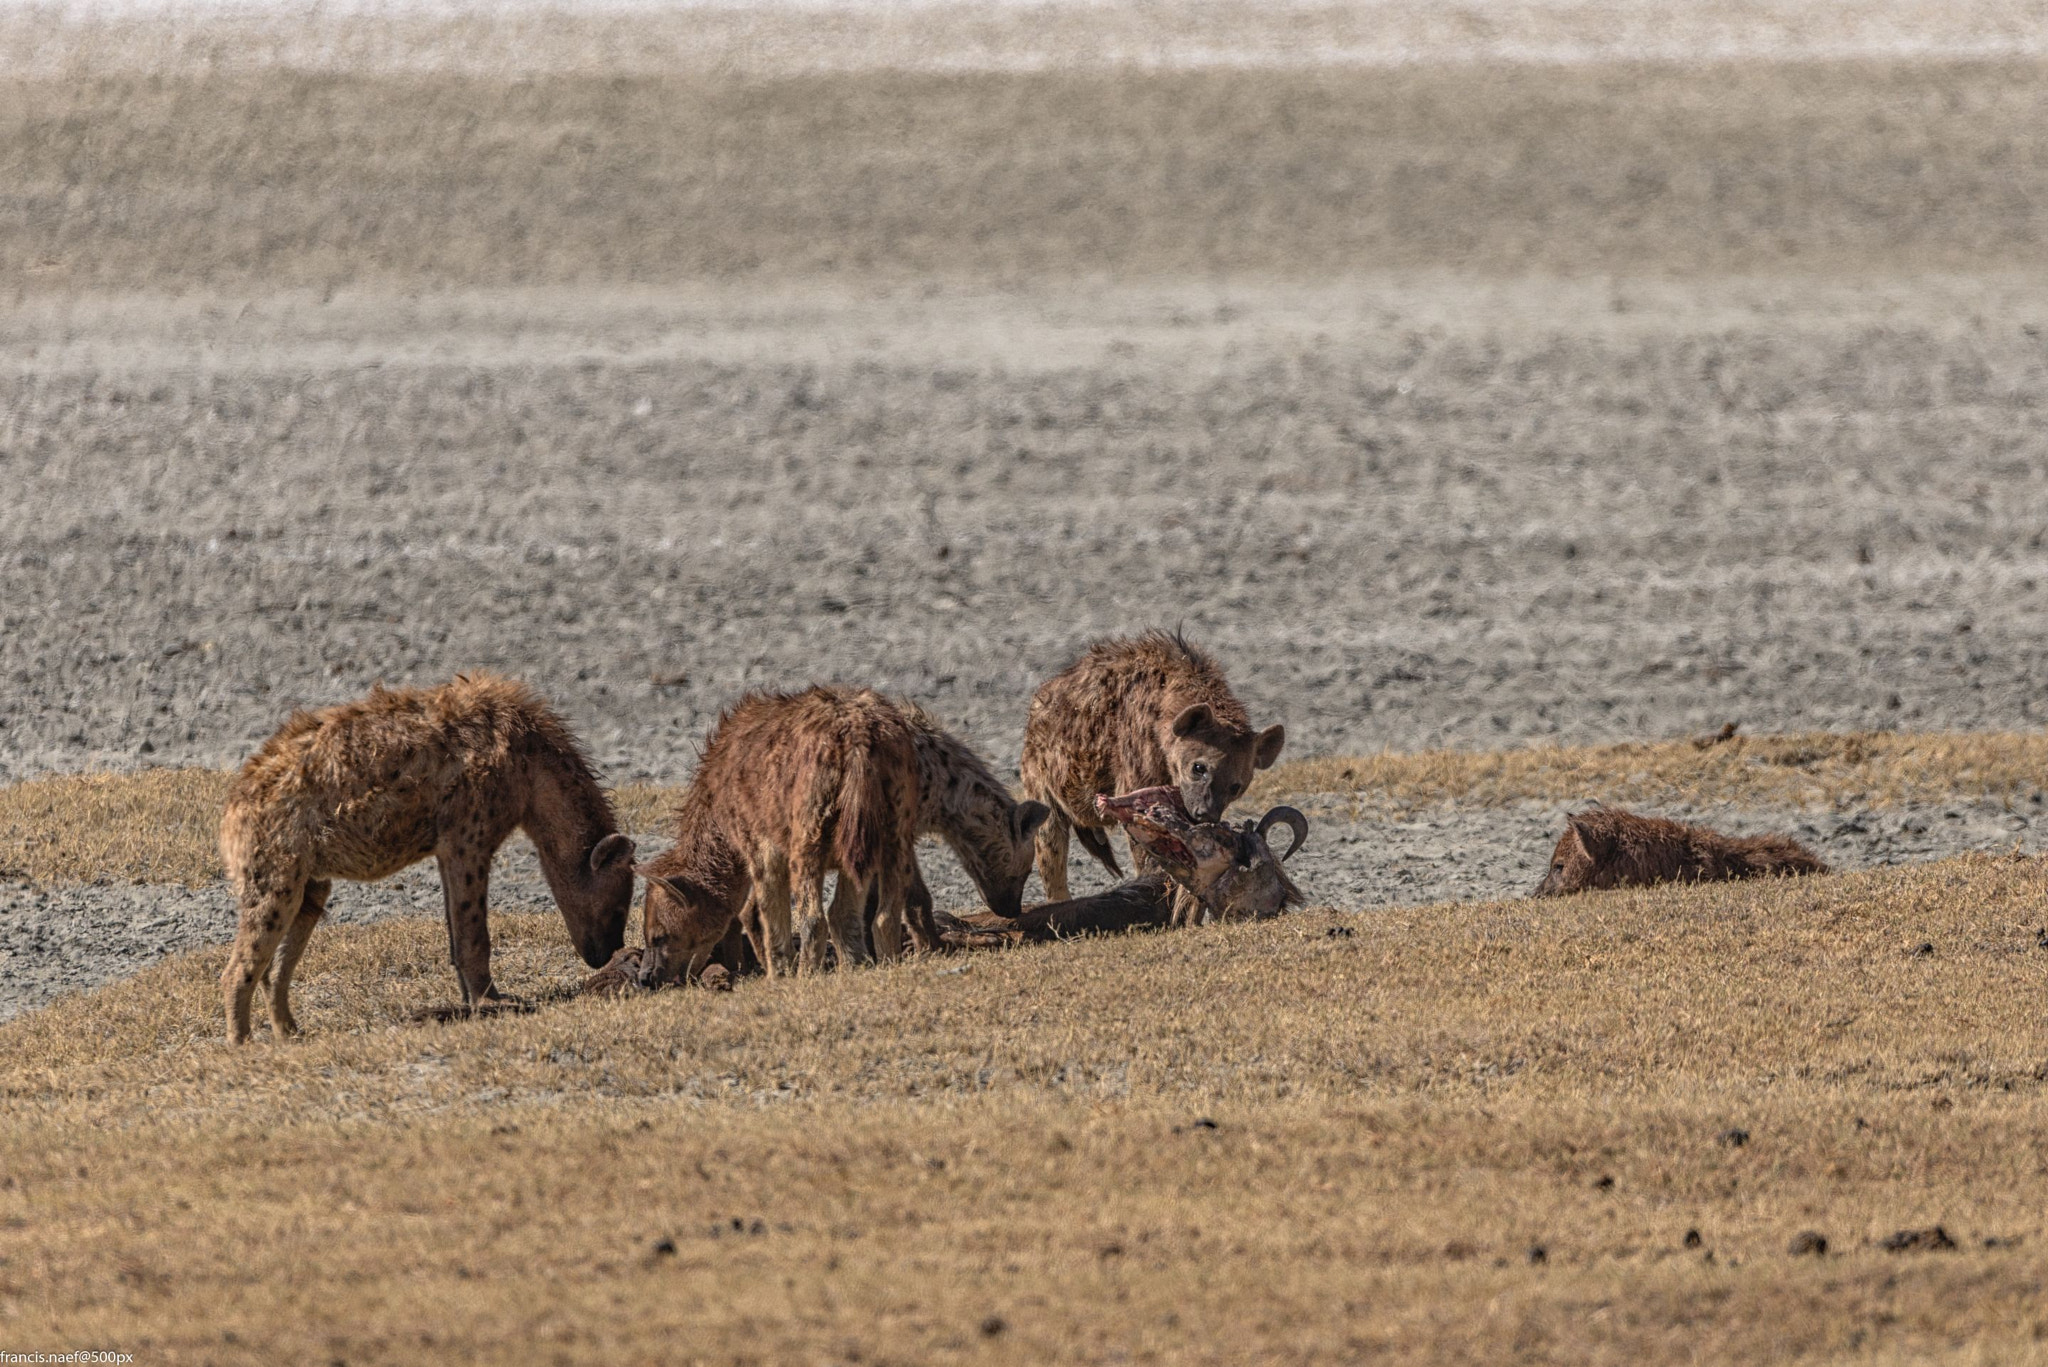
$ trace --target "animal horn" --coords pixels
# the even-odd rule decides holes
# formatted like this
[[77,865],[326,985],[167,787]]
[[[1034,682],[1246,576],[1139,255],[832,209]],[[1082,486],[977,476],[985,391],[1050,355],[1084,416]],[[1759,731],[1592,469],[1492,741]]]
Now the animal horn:
[[1278,857],[1283,862],[1290,858],[1305,842],[1308,837],[1308,821],[1305,815],[1297,809],[1290,806],[1276,806],[1265,814],[1257,824],[1256,833],[1263,839],[1271,826],[1278,824],[1288,826],[1294,838],[1287,851]]

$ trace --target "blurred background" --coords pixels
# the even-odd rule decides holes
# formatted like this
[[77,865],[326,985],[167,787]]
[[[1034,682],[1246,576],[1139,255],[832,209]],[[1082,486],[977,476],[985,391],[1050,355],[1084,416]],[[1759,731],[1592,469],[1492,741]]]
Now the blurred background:
[[234,764],[292,708],[482,665],[528,678],[564,705],[615,780],[681,778],[715,712],[742,690],[838,678],[925,700],[1012,772],[1029,690],[1098,634],[1177,624],[1220,656],[1258,723],[1287,722],[1291,756],[1813,728],[2008,729],[2037,725],[2048,478],[2041,413],[2048,318],[2048,9],[2038,3],[1549,3],[1155,4],[1151,3],[7,8],[0,24],[0,776],[165,763]]

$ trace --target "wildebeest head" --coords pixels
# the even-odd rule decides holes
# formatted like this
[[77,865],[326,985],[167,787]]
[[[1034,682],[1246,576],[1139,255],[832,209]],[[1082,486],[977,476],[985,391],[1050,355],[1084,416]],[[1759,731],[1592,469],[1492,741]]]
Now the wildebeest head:
[[1223,724],[1207,704],[1189,705],[1171,720],[1163,747],[1172,784],[1177,789],[1186,812],[1196,821],[1218,822],[1228,805],[1244,792],[1256,770],[1271,767],[1277,760],[1285,743],[1284,727],[1277,724],[1257,733]]
[[[1148,853],[1175,881],[1197,896],[1214,920],[1267,919],[1304,900],[1282,865],[1307,839],[1307,819],[1292,807],[1275,807],[1256,823],[1248,820],[1238,825],[1191,820],[1175,787],[1153,787],[1119,797],[1097,796],[1098,811],[1124,825],[1134,843]],[[1264,837],[1274,825],[1286,825],[1294,836],[1285,853],[1276,856]]]

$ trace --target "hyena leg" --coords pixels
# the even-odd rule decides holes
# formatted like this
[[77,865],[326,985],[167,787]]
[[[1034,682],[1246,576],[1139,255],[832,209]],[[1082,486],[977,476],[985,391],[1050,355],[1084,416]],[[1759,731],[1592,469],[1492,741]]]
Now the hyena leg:
[[841,871],[837,878],[835,890],[826,914],[832,943],[842,966],[870,962],[872,958],[866,925],[870,891]]
[[[919,952],[936,952],[943,946],[935,916],[935,903],[918,867],[913,870],[905,896],[903,923],[913,949]],[[868,885],[863,923],[871,929],[880,909],[880,879]]]
[[444,908],[449,932],[451,959],[461,984],[465,1004],[473,1008],[485,1001],[500,999],[491,973],[491,944],[488,925],[488,878],[492,849],[467,848],[440,854],[438,860],[444,891]]
[[764,972],[768,971],[770,946],[758,890],[750,891],[736,924]]
[[879,891],[878,907],[873,925],[875,956],[884,963],[901,959],[905,912],[906,891],[911,877],[917,871],[913,862],[907,872],[900,862],[884,866],[877,880]]
[[[921,952],[936,952],[941,946],[934,910],[934,900],[921,872],[921,867],[913,861],[904,895],[903,921],[914,948]],[[879,912],[879,891],[871,895],[871,905]]]
[[252,883],[240,889],[238,931],[222,979],[228,1043],[237,1045],[250,1039],[252,1002],[259,977],[266,973],[279,943],[299,913],[304,892],[304,881],[294,878],[264,884]]
[[[785,853],[778,848],[768,847],[761,850],[752,867],[753,891],[749,905],[752,910],[749,928],[766,973],[771,978],[793,974],[797,965],[791,910],[791,870]],[[742,916],[748,918],[749,912],[743,909]]]
[[325,911],[331,890],[329,880],[312,880],[307,883],[298,914],[287,931],[275,961],[275,976],[270,998],[270,1012],[274,1030],[279,1036],[296,1036],[300,1031],[289,1005],[289,994],[295,970],[313,931]]
[[822,972],[824,965],[824,950],[828,936],[823,893],[824,868],[822,862],[806,856],[790,860],[790,887],[792,914],[801,934],[801,946],[798,972],[808,974]]
[[1051,812],[1037,832],[1037,866],[1047,902],[1069,901],[1068,864],[1071,823],[1063,810],[1055,803]]
[[746,971],[747,960],[752,957],[759,961],[743,928],[745,916],[751,912],[751,901],[740,917],[734,920],[713,950],[710,961],[724,967],[729,981],[736,980]]

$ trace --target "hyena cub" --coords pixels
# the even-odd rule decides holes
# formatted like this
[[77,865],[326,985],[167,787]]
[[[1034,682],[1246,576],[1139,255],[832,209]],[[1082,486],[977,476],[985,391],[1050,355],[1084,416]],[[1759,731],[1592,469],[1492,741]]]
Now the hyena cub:
[[[1255,770],[1272,766],[1284,746],[1284,728],[1277,724],[1256,732],[1214,660],[1177,634],[1154,630],[1135,638],[1110,638],[1095,643],[1078,661],[1040,686],[1030,705],[1021,763],[1024,795],[1048,804],[1052,812],[1038,834],[1038,867],[1048,901],[1068,899],[1067,859],[1069,831],[1115,876],[1122,877],[1105,833],[1110,820],[1096,810],[1095,798],[1166,784],[1178,789],[1187,814],[1196,822],[1213,822],[1247,788]],[[1146,862],[1134,849],[1134,863]]]
[[[919,791],[915,745],[904,715],[890,700],[872,691],[814,687],[799,694],[749,694],[725,712],[707,740],[700,764],[675,813],[675,844],[640,870],[649,880],[640,981],[646,987],[697,976],[753,894],[757,913],[760,957],[771,976],[795,968],[792,911],[804,938],[804,968],[821,968],[828,934],[843,966],[869,959],[867,937],[845,933],[858,925],[869,887],[878,889],[874,951],[887,959],[900,954],[904,894],[915,872],[914,847]],[[833,916],[825,916],[822,880],[833,870],[839,874]]]
[[1532,895],[1547,896],[1626,886],[1646,886],[1663,882],[1703,882],[1828,872],[1826,864],[1804,846],[1784,836],[1729,837],[1709,829],[1610,808],[1600,808],[1571,815],[1551,857],[1550,867]]

